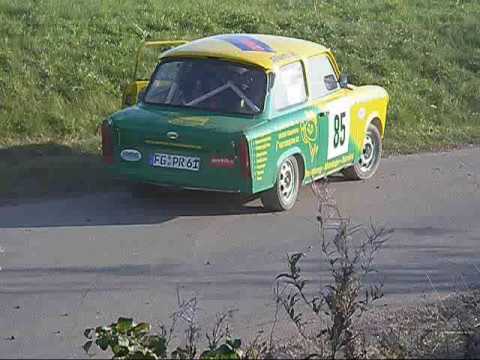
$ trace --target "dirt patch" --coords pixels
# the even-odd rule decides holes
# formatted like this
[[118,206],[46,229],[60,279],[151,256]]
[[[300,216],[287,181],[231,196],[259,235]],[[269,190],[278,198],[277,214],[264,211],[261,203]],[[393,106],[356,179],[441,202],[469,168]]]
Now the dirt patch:
[[[392,307],[388,306],[372,309],[358,324],[361,336],[355,340],[359,358],[375,359],[380,358],[440,358],[458,359],[467,358],[480,358],[480,290],[471,290],[466,292],[450,295],[432,302],[422,304]],[[312,354],[315,350],[313,346],[300,338],[279,342],[274,353],[276,358],[305,358]]]

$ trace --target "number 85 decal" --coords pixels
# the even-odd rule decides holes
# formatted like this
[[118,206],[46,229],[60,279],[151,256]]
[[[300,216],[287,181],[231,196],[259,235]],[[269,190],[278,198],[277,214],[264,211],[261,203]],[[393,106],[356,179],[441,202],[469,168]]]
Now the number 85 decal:
[[346,118],[346,114],[347,113],[343,112],[340,114],[335,115],[334,120],[334,133],[333,144],[335,148],[337,148],[339,144],[343,147],[346,137],[346,130],[344,122],[345,116]]
[[350,112],[343,103],[340,105],[330,109],[328,132],[328,160],[344,154],[348,152],[350,129]]

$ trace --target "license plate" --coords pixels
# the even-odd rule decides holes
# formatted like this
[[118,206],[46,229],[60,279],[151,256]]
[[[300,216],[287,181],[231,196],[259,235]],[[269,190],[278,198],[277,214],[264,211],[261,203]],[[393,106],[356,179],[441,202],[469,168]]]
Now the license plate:
[[200,166],[200,157],[190,157],[181,155],[160,153],[154,153],[151,158],[151,165],[155,167],[159,167],[179,169],[194,171],[198,171]]

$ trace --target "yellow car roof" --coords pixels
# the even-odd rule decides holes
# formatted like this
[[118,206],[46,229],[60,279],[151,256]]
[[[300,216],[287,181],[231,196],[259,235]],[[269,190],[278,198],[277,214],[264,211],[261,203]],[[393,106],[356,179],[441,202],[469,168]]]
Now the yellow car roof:
[[309,41],[298,39],[271,35],[249,34],[228,34],[224,35],[218,35],[196,40],[172,49],[163,54],[161,58],[182,57],[210,57],[232,61],[256,65],[268,70],[292,61],[301,57],[307,57],[328,51],[324,46]]

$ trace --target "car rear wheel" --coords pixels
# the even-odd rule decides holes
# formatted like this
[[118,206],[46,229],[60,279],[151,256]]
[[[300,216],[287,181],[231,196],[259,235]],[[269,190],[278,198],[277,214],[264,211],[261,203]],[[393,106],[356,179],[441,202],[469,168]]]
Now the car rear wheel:
[[281,163],[278,170],[275,184],[273,188],[265,192],[261,195],[261,199],[264,206],[267,209],[275,211],[283,211],[291,209],[294,205],[298,196],[300,184],[300,175],[298,163],[294,156],[290,156]]
[[356,180],[364,180],[373,176],[377,170],[380,162],[382,151],[382,141],[380,133],[377,127],[373,124],[369,124],[365,137],[363,151],[358,163],[343,170],[343,174],[347,179]]

